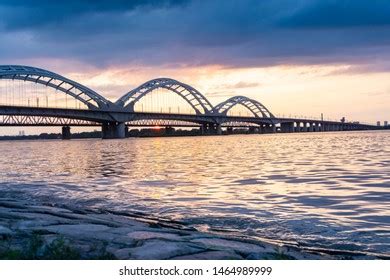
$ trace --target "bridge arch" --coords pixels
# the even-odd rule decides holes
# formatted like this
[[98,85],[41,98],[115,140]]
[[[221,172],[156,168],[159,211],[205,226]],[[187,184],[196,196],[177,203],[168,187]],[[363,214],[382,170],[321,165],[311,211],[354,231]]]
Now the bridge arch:
[[227,115],[228,111],[238,104],[242,105],[252,112],[255,117],[262,118],[274,118],[274,115],[263,105],[259,102],[253,99],[243,96],[234,96],[221,103],[217,105],[213,108],[213,113],[218,114]]
[[5,80],[21,80],[43,85],[47,87],[50,87],[62,92],[78,100],[84,104],[90,109],[107,109],[111,108],[113,104],[109,101],[91,89],[58,74],[42,69],[30,66],[16,65],[0,65],[0,79]]
[[180,96],[193,108],[197,115],[200,114],[206,114],[212,111],[213,107],[206,97],[204,96],[198,91],[192,87],[186,84],[173,79],[167,78],[159,78],[148,81],[136,88],[127,93],[123,96],[117,100],[115,104],[121,107],[134,111],[134,107],[135,103],[139,101],[143,97],[154,90],[161,88],[166,89]]

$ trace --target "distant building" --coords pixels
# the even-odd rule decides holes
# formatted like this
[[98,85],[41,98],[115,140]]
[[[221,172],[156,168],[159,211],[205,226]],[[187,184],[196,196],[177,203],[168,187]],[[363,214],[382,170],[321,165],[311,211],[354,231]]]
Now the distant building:
[[377,121],[377,126],[380,126],[380,121]]
[[384,121],[384,126],[388,126],[388,121]]

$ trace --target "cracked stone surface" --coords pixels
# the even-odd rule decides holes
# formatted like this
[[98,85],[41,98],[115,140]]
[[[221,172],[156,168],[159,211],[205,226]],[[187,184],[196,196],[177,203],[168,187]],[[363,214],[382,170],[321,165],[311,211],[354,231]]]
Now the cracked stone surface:
[[[65,207],[46,205],[32,205],[22,202],[0,198],[0,257],[3,250],[18,249],[23,251],[31,239],[38,235],[42,239],[41,250],[47,248],[57,240],[63,240],[78,252],[81,259],[94,259],[108,256],[119,259],[170,259],[195,260],[266,259],[291,258],[302,259],[339,259],[344,257],[336,254],[313,253],[294,247],[282,247],[270,243],[196,231],[189,226],[183,225],[173,221],[157,220],[144,216],[88,209],[69,209]],[[366,256],[354,256],[354,258],[374,258]]]

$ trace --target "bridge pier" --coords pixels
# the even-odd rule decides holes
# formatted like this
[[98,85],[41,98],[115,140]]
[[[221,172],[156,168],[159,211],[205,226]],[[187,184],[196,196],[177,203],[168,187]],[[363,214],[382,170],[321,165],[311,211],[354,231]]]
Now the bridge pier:
[[222,128],[221,124],[203,124],[200,129],[201,131],[201,135],[222,135]]
[[71,135],[70,126],[63,126],[62,129],[62,140],[69,140],[71,139]]
[[270,127],[271,133],[276,133],[276,125],[275,124],[271,124]]
[[216,134],[218,135],[222,135],[222,128],[221,124],[216,124],[218,125],[215,125]]
[[266,131],[265,130],[264,124],[260,124],[259,127],[259,133],[262,134]]
[[301,122],[296,122],[295,132],[301,132]]
[[302,132],[307,132],[308,130],[307,123],[305,122],[303,122]]
[[323,123],[323,131],[325,132],[329,131],[329,124],[327,124]]
[[317,123],[318,129],[319,132],[323,132],[324,130],[324,124],[322,123]]
[[205,131],[206,133],[205,129],[205,125],[202,124],[199,128],[199,134],[201,135],[205,135]]
[[258,131],[256,127],[249,127],[249,134],[253,134],[258,133]]
[[106,122],[102,124],[102,138],[105,139],[118,139],[125,138],[126,136],[126,128],[125,123],[121,122]]
[[173,135],[175,131],[175,128],[171,127],[173,126],[168,126],[166,127],[165,128],[165,134],[168,135]]
[[295,131],[294,122],[291,122],[287,123],[282,123],[281,126],[281,132],[284,133],[293,133]]
[[262,133],[276,133],[276,128],[275,124],[265,124],[262,131],[264,132]]
[[313,132],[318,132],[319,130],[318,123],[313,123],[313,127],[312,125],[313,129]]

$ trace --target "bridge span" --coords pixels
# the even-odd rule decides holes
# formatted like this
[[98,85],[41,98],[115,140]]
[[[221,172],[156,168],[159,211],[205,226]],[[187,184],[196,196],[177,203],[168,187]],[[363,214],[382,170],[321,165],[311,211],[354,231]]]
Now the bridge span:
[[[245,127],[252,133],[276,133],[311,132],[378,129],[373,125],[333,121],[310,118],[281,118],[274,115],[259,101],[243,96],[234,96],[214,106],[208,100],[205,96],[191,86],[169,78],[160,78],[149,81],[123,95],[114,103],[87,87],[60,75],[46,70],[29,66],[11,65],[2,65],[0,69],[0,81],[6,81],[0,87],[0,126],[62,126],[63,138],[70,138],[70,126],[101,126],[103,139],[125,138],[128,127],[150,127],[160,126],[169,128],[174,127],[193,127],[199,129],[199,134],[205,135],[214,134],[231,133],[235,127]],[[167,93],[179,98],[175,103],[164,100],[160,101],[164,106],[155,103],[159,95]],[[175,104],[180,102],[184,104],[183,108]],[[239,107],[242,111],[235,111]]]

